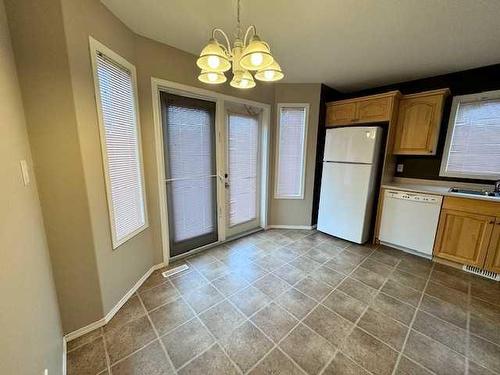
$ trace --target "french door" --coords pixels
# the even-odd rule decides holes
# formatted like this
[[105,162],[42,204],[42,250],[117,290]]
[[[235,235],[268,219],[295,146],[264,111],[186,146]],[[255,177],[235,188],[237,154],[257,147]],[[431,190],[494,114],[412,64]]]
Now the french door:
[[214,101],[189,97],[160,91],[161,112],[165,174],[165,184],[170,258],[174,257],[252,230],[260,227],[261,187],[262,111],[258,108],[225,101]]
[[217,241],[218,237],[217,202],[217,183],[215,145],[215,103],[209,101],[170,94],[161,92],[164,145],[166,186],[170,248],[170,257],[176,256]]
[[260,223],[260,196],[261,164],[260,160],[261,130],[261,111],[257,108],[225,102],[226,117],[226,149],[226,167],[227,175],[225,187],[226,191],[226,236],[230,238],[259,227]]

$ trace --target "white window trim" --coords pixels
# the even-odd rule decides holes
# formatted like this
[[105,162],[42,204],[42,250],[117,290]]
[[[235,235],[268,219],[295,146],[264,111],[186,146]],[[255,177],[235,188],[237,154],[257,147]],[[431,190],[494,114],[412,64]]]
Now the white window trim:
[[[280,199],[303,200],[305,196],[305,180],[307,157],[307,145],[308,127],[310,103],[277,103],[277,119],[275,147],[276,152],[275,163],[274,199]],[[297,195],[282,195],[278,194],[278,180],[279,158],[280,155],[279,150],[281,112],[284,107],[305,108],[305,123],[303,136],[304,140],[302,154],[303,161],[301,179],[300,193]]]
[[[114,250],[149,227],[146,193],[142,147],[141,129],[138,99],[137,78],[135,66],[100,42],[89,36],[89,43],[93,74],[95,95],[101,146],[102,157],[106,191],[106,196],[108,208],[109,222],[111,232],[112,246]],[[113,205],[111,199],[111,184],[109,179],[108,160],[106,147],[104,123],[103,115],[101,105],[101,99],[97,73],[97,55],[99,52],[105,55],[115,62],[131,72],[135,106],[139,159],[142,183],[142,188],[144,207],[144,225],[129,234],[125,237],[119,240],[117,238],[114,224],[114,218]]]
[[450,148],[453,136],[455,121],[458,109],[461,103],[467,103],[482,100],[500,99],[500,90],[494,90],[496,91],[491,91],[467,95],[455,96],[453,99],[450,115],[443,155],[441,161],[440,171],[439,175],[443,177],[449,177],[469,179],[499,180],[500,175],[489,175],[468,173],[452,172],[446,171],[446,166],[448,162]]

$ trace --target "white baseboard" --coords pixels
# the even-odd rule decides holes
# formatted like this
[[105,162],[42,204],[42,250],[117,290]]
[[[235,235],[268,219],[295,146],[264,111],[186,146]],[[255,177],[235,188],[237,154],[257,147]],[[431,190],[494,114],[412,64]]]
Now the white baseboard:
[[67,344],[66,339],[63,335],[62,341],[63,339],[63,350],[62,369],[62,375],[66,375],[67,373]]
[[266,229],[290,229],[307,230],[311,230],[316,228],[316,225],[309,226],[305,225],[268,225]]
[[136,283],[118,302],[103,318],[88,325],[71,332],[65,335],[64,338],[65,343],[71,341],[107,324],[128,300],[139,288],[150,275],[156,270],[165,267],[165,263],[162,263],[152,266]]

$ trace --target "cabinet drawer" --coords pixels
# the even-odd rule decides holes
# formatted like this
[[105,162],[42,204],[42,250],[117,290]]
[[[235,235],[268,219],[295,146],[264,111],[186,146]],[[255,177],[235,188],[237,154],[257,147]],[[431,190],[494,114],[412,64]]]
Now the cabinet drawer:
[[356,110],[356,103],[350,102],[351,103],[332,104],[327,107],[326,116],[326,126],[335,126],[351,124],[355,118]]
[[358,122],[374,122],[389,121],[391,116],[391,110],[392,98],[386,97],[387,98],[372,99],[358,102],[355,121]]

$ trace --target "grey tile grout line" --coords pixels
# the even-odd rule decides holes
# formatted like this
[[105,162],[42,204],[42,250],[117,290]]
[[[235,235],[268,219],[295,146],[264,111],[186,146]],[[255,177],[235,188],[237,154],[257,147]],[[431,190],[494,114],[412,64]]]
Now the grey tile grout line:
[[[229,299],[230,295],[222,300],[202,311],[200,313],[196,315],[192,318],[176,327],[166,332],[160,336],[160,340],[161,342],[161,337],[168,335],[168,334],[195,319],[200,320],[198,316],[199,315],[210,309],[223,302],[227,299]],[[124,357],[112,364],[114,365],[121,362],[148,346],[152,344],[152,343],[157,340],[155,339]],[[265,308],[270,305],[270,303],[274,302],[273,299],[272,301],[264,305],[245,320],[241,323],[243,324],[246,320],[250,321],[250,318],[255,315],[261,310]],[[173,301],[170,301],[165,304],[161,305],[150,311],[146,310],[144,305],[143,309],[147,312],[144,314],[148,314],[153,311]],[[187,362],[190,362],[200,355],[202,354],[213,346],[215,344],[211,344],[208,348],[198,355],[193,358],[189,361]],[[160,284],[162,285],[168,283],[173,287],[176,288],[172,284],[170,279],[169,279],[164,282]],[[339,314],[332,310],[331,310],[327,307],[323,305],[321,305],[331,311],[337,315]],[[293,288],[288,288],[287,290],[283,292],[275,298],[277,298],[282,294]],[[220,344],[216,337],[214,337],[214,342]],[[304,279],[309,276],[305,276],[305,277],[295,283],[294,285],[298,283]],[[243,290],[250,287],[250,286],[254,287],[250,284],[249,285],[242,289]],[[199,274],[199,272],[195,267],[193,271]],[[318,303],[311,311],[315,309],[321,303]],[[261,277],[261,278],[272,273],[272,271]],[[341,273],[344,277],[342,281],[347,277],[346,275]],[[284,311],[290,315],[292,316],[294,315],[290,314],[286,309]],[[242,290],[239,290],[231,295],[231,296],[241,291]],[[139,293],[137,293],[139,299],[143,302],[139,295]],[[181,293],[179,293],[179,295],[176,299],[180,298]],[[282,353],[284,354],[289,358],[291,359],[286,353]],[[187,363],[180,367],[180,368],[184,367]],[[313,298],[313,299],[316,303],[318,301]],[[236,305],[235,308],[239,311],[240,311],[237,307]],[[151,288],[151,289],[155,287],[160,286],[158,285]],[[283,307],[278,304],[282,309]],[[365,259],[369,257],[369,255],[365,258]],[[205,276],[201,275],[199,276],[203,277]],[[185,304],[189,305],[187,302]],[[208,330],[210,334],[212,333]],[[339,282],[338,286],[341,282]],[[84,345],[86,344],[82,344],[82,346]],[[294,363],[296,362],[292,360]],[[311,249],[307,250],[310,251]],[[324,262],[328,262],[328,259],[327,261]],[[254,280],[257,281],[258,279]],[[298,291],[301,293],[303,292]],[[307,296],[310,298],[312,297]],[[245,316],[245,314],[242,315]],[[104,334],[101,335],[104,336]],[[281,348],[280,351],[282,351]],[[209,284],[211,283],[210,281]],[[266,355],[268,354],[267,352]]]
[[[321,244],[326,242],[326,240],[323,241],[310,247],[305,251],[299,255],[289,261],[274,269],[270,271],[266,270],[266,274],[261,276],[261,277],[254,280],[243,288],[227,296],[227,297],[223,294],[221,295],[225,298],[214,305],[208,308],[201,312],[200,313],[200,314],[209,309],[217,305],[225,300],[227,300],[234,306],[229,299],[229,297],[233,296],[233,295],[238,293],[245,289],[249,288],[250,286],[254,287],[252,284],[259,280],[259,279],[271,274],[279,278],[280,277],[272,272],[276,271],[276,269],[280,268],[286,264],[288,264],[298,258],[305,255],[318,246],[322,245]],[[373,254],[376,248],[376,246],[369,255],[365,256],[365,258],[348,274],[347,275],[341,272],[335,271],[337,270],[332,270],[342,275],[343,277],[342,281],[337,284],[328,294],[328,295],[323,298],[323,300],[327,298],[334,290],[336,290],[339,285],[358,268]],[[175,287],[171,281],[171,279],[173,279],[182,275],[183,274],[180,274],[175,277],[169,278],[166,279],[165,282],[159,284],[147,289],[143,290],[143,292],[154,288],[167,283],[167,282],[177,290],[179,289]],[[201,274],[195,266],[192,266],[194,272],[195,272],[207,280],[210,285],[211,283],[213,287],[219,291],[212,283],[214,281],[221,277],[225,276],[223,275],[222,275],[210,281],[203,275]],[[198,315],[200,315],[195,312],[194,311],[195,315],[196,316],[186,322],[165,333],[160,336],[162,337],[168,334],[174,330],[191,321],[195,318],[199,320]],[[392,267],[386,264],[375,259],[371,259],[374,261],[392,268],[391,270],[391,274],[396,270],[401,260],[400,261],[399,259],[397,264],[392,266]],[[242,324],[247,321],[250,321],[251,317],[256,314],[261,310],[267,307],[270,303],[274,302],[274,300],[270,300],[272,301],[266,304],[260,309],[255,312],[250,316],[246,319],[244,320]],[[145,347],[151,344],[154,340],[147,344],[125,357],[116,362],[117,363],[118,363],[124,360],[137,352],[141,350]],[[286,245],[279,246],[279,247],[274,250],[276,250],[288,246],[309,236],[313,234],[309,234],[299,239],[293,241]],[[311,312],[315,309],[321,304],[324,308],[325,306],[320,302],[318,302],[314,307],[302,320],[304,320],[309,314]],[[379,292],[390,278],[390,275],[386,277],[386,279],[383,285],[379,288]],[[343,248],[341,248],[341,252],[338,255],[345,250],[354,244],[349,244]],[[200,355],[204,353],[204,352],[212,347],[215,343],[219,343],[219,341],[214,336],[214,341],[216,342],[203,352]],[[292,287],[301,281],[310,276],[311,275],[308,275],[303,278],[292,285]],[[327,262],[332,258],[330,258],[322,263],[318,262],[322,267]],[[218,258],[212,256],[213,259],[217,260],[227,266],[227,265]],[[150,311],[146,310],[144,304],[143,308],[148,316],[149,319],[149,315]],[[166,304],[163,304],[151,310],[151,312],[161,307],[165,305]],[[283,292],[274,299],[278,298],[281,294],[282,294],[290,290],[292,288],[288,288],[287,290]],[[72,351],[77,349],[86,344],[83,344],[78,347],[73,349]],[[401,301],[394,297],[389,295],[390,297],[394,298],[403,303],[406,303],[403,301]],[[423,295],[425,292],[425,287],[422,292],[418,291]],[[142,304],[143,304],[143,302],[139,295],[139,293],[137,293]],[[337,315],[339,314],[328,308],[327,309],[333,312]],[[267,352],[261,360],[266,357],[269,353],[268,354]],[[160,337],[158,333],[158,338],[161,343],[161,339]],[[196,358],[197,356],[194,357],[194,358],[187,362],[190,362]],[[411,274],[418,277],[419,276],[414,274],[410,272],[408,272]],[[428,276],[429,279],[432,273],[431,271]],[[237,306],[235,306],[236,309],[241,312]],[[182,296],[182,293],[179,292],[179,296]],[[290,316],[290,313],[285,309],[285,310]],[[401,285],[405,287],[406,287],[406,285],[400,284]],[[313,298],[314,301],[317,302],[317,300]],[[247,315],[243,314],[241,314],[245,317]],[[104,336],[104,332],[100,335]],[[249,244],[250,246],[254,246],[255,245]],[[229,247],[225,246],[227,248],[231,250]],[[414,288],[408,287],[412,290]],[[448,322],[444,321],[447,323],[451,324],[453,324]],[[339,247],[338,245],[334,245],[334,246]],[[358,280],[360,282],[364,284],[365,285],[363,282]],[[153,329],[155,329],[154,325],[153,324]],[[290,334],[291,330],[287,333]],[[431,338],[434,341],[439,342]],[[416,361],[409,359],[414,362]],[[375,295],[373,298],[377,297]],[[186,304],[190,307],[188,303]],[[413,307],[415,306],[411,305],[409,305]],[[291,329],[294,330],[295,327]],[[365,331],[368,335],[369,333]],[[373,338],[374,336],[370,334]],[[373,289],[372,287],[368,286],[369,287]],[[261,331],[258,327],[255,328],[257,328]],[[211,334],[210,330],[208,330],[210,333]],[[470,285],[469,283],[469,287],[470,289]],[[150,319],[151,325],[152,323]],[[387,345],[385,342],[383,343]],[[303,292],[298,291],[301,293]],[[384,294],[386,293],[381,292]],[[283,308],[282,306],[279,307]],[[430,314],[433,316],[435,315]],[[381,339],[376,338],[379,340]],[[273,349],[272,347],[271,352]],[[282,352],[281,348],[280,351]],[[282,353],[285,354],[286,356],[286,353]],[[288,281],[287,284],[289,284]],[[239,250],[234,250],[237,251]],[[434,263],[433,266],[434,268]],[[169,303],[168,301],[167,304]]]
[[[143,301],[139,294],[140,293],[135,292],[142,306],[146,313],[146,316],[149,322],[164,353],[172,369],[175,371],[175,368],[165,347],[156,328],[145,306]],[[142,349],[145,347],[141,348]]]
[[[280,348],[281,351],[290,359],[303,371],[307,373],[304,369],[283,351],[279,346],[300,324],[304,324],[308,329],[317,334],[323,339],[328,342],[329,345],[333,345],[321,335],[320,335],[306,324],[305,325],[304,321],[319,305],[323,306],[322,302],[328,298],[349,275],[353,272],[359,267],[361,263],[360,263],[347,275],[328,293],[319,301],[313,299],[316,304],[309,312],[305,314],[303,318],[297,319],[298,321],[273,347],[251,368],[247,371],[249,372],[253,369],[258,366],[269,353],[276,348]],[[293,286],[300,282],[307,277],[309,277],[309,275],[293,284],[291,287],[296,290]],[[279,306],[289,313],[287,309],[281,305],[276,301]],[[284,292],[276,297],[276,299],[286,292],[292,288],[290,288]],[[330,260],[327,260],[320,265],[323,265]],[[365,259],[372,254],[374,250],[370,254],[365,257]],[[338,313],[334,312],[335,314],[340,316]],[[336,353],[334,353],[332,359],[333,359]],[[327,365],[328,364],[331,360],[327,361]],[[301,293],[307,296],[307,295],[299,291]],[[344,317],[340,317],[344,319]]]
[[108,349],[107,346],[106,338],[104,330],[104,327],[101,327],[102,336],[104,347],[106,359],[107,365],[107,369],[110,375],[111,375],[111,362]]
[[[178,373],[178,371],[187,366],[191,363],[196,359],[202,355],[215,345],[217,344],[232,364],[237,370],[241,374],[243,373],[240,369],[228,354],[224,347],[219,344],[217,337],[211,332],[203,321],[199,317],[200,314],[208,310],[212,307],[221,303],[226,300],[224,299],[210,307],[204,310],[198,314],[194,309],[184,297],[178,288],[169,280],[170,284],[179,292],[180,298],[188,307],[194,315],[194,316],[207,331],[212,337],[214,341],[214,343],[197,355],[192,358],[177,369],[173,366],[175,372]],[[203,278],[205,276],[200,274]],[[175,328],[176,330],[179,326]],[[192,319],[188,320],[191,321]]]
[[[191,310],[194,311],[195,316],[187,321],[165,333],[159,337],[162,337],[168,334],[196,318],[200,321],[202,325],[206,328],[213,338],[215,342],[219,344],[226,355],[229,357],[225,350],[222,346],[219,341],[210,331],[203,322],[199,319],[199,315],[200,315],[212,308],[225,301],[229,303],[241,313],[243,317],[247,316],[236,306],[232,302],[229,298],[234,295],[239,293],[242,289],[231,294],[226,297],[222,292],[221,294],[224,298],[220,301],[204,310],[197,313],[191,307],[187,301],[183,298],[182,298],[184,302],[188,305]],[[284,309],[289,315],[293,316],[294,315],[289,313],[285,308],[275,301],[279,297],[291,289],[298,290],[294,286],[306,278],[311,276],[309,275],[305,276],[292,285],[282,279],[278,275],[272,274],[276,269],[270,271],[265,269],[266,273],[252,282],[243,289],[245,289],[251,286],[255,288],[252,284],[256,282],[262,278],[271,274],[279,278],[291,286],[291,287],[287,289],[275,297],[270,302],[266,304],[256,311],[250,316],[245,319],[237,328],[243,324],[248,321],[260,331],[267,337],[269,337],[265,333],[253,324],[250,319],[259,312],[268,306],[273,302],[277,303],[280,307]],[[369,256],[373,254],[377,247],[374,247],[370,253],[370,254],[366,255],[363,259],[352,271],[347,274],[333,270],[331,270],[340,274],[344,277],[341,282],[339,282],[319,303],[316,299],[306,295],[306,296],[310,298],[315,302],[318,303],[301,319],[299,321],[288,333],[288,334],[284,336],[280,342],[294,329],[304,320],[305,320],[308,315],[321,304],[321,305],[337,315],[339,315],[342,319],[346,319],[337,313],[321,303],[332,293],[334,292],[341,283],[361,266],[365,260],[369,258]],[[196,272],[201,277],[205,279],[208,283],[210,285],[216,289],[220,293],[218,289],[212,282],[216,280],[221,277],[223,277],[228,274],[226,274],[214,279],[211,281],[207,278],[200,272],[196,266],[192,266],[193,270],[189,272]],[[279,268],[295,260],[300,257],[304,256],[313,249],[321,244],[327,242],[326,238],[325,240],[309,248],[300,255],[299,255],[287,262],[276,268]],[[214,344],[206,349],[198,355],[194,357],[178,368],[180,369],[184,367],[198,357],[211,348]],[[179,297],[182,297],[182,294],[178,288],[172,283],[170,278],[167,278],[165,282],[161,283],[162,285],[167,283],[179,292]],[[340,251],[338,255],[349,248],[355,244],[347,244],[344,248],[340,248]],[[148,312],[145,308],[147,314],[156,310],[163,306],[173,301],[171,301],[157,307]],[[397,268],[397,264],[391,267],[385,264],[387,266],[391,268],[391,274]],[[322,263],[318,262],[322,267],[325,263],[329,262],[333,257],[328,259]],[[273,346],[270,351],[265,354],[258,363],[268,355],[274,348]],[[135,354],[135,353],[151,343],[148,344],[137,350],[128,356]],[[297,363],[285,353],[283,352],[293,363]],[[388,280],[390,276],[387,276],[385,283],[379,288],[382,288]],[[120,362],[129,356],[123,358],[116,362],[116,363]],[[276,250],[289,245],[279,246]],[[222,262],[218,258],[211,256],[216,260]],[[159,285],[149,288],[150,289],[159,286]],[[300,239],[306,238],[310,234]],[[375,290],[373,287],[367,286],[368,287]],[[307,328],[311,329],[310,327],[306,325]],[[339,247],[337,244],[333,246]],[[254,262],[249,260],[249,262],[254,263]],[[379,263],[384,264],[384,263],[376,261]],[[234,363],[230,357],[229,359]],[[235,366],[238,368],[239,370],[239,366]],[[214,261],[209,264],[216,262]],[[176,278],[175,276],[171,279]],[[330,269],[327,265],[326,267]],[[363,282],[359,281],[365,285]],[[300,290],[299,292],[303,294]],[[274,345],[277,347],[279,345]],[[302,370],[300,366],[298,367]],[[180,277],[181,275],[176,276]],[[331,287],[331,285],[327,284],[328,285]]]
[[[373,302],[381,292],[381,291],[390,278],[393,273],[401,261],[399,258],[398,261],[392,268],[391,271],[387,277],[382,285],[378,288],[376,292],[371,299],[360,315],[353,324],[350,330],[341,341],[337,347],[332,357],[324,366],[320,371],[319,374],[320,375],[328,368],[338,354],[339,352],[347,357],[364,370],[371,374],[373,373],[365,368],[359,363],[341,350],[348,338],[356,328],[360,328],[358,326],[359,322],[365,314],[367,310],[371,307]],[[370,256],[377,250],[378,246],[373,249],[372,253],[365,258],[366,259]],[[361,266],[361,262],[351,273]],[[384,344],[384,342],[370,334],[373,337]]]
[[469,366],[470,344],[470,330],[471,308],[471,284],[470,281],[468,285],[467,304],[467,310],[466,327],[465,358],[465,375],[469,375]]
[[410,320],[409,328],[402,345],[401,350],[398,354],[398,355],[394,368],[392,372],[392,375],[396,375],[396,370],[398,367],[402,356],[406,347],[407,342],[411,333],[413,325],[419,310],[426,291],[432,274],[434,270],[435,264],[436,263],[432,263],[431,271],[428,276],[417,306],[414,313],[411,322]]
[[[294,286],[309,276],[307,275],[293,284],[291,284],[282,279],[277,275],[273,274],[273,269],[272,271],[264,270],[268,273],[253,281],[250,286],[256,287],[252,285],[259,280],[271,274],[291,286],[273,298],[271,298],[271,301],[266,304],[247,317],[230,299],[231,296],[238,293],[238,291],[227,297],[223,300],[205,310],[206,311],[227,300],[228,303],[246,318],[234,329],[238,328],[247,322],[248,322],[262,333],[267,338],[268,338],[273,345],[269,351],[264,354],[262,358],[253,365],[246,373],[251,371],[273,350],[277,348],[302,371],[303,371],[307,374],[289,355],[280,349],[278,345],[316,308],[321,303],[314,299],[311,300],[318,303],[310,310],[311,311],[307,314],[302,319],[298,319],[285,308],[279,304],[276,300],[282,295],[287,292],[291,289],[295,289]],[[283,338],[279,340],[277,344],[263,331],[251,321],[251,318],[267,307],[274,302],[287,313],[293,317],[298,320],[298,323],[291,328]],[[279,268],[304,255],[315,247],[314,245],[302,254],[281,265]],[[330,260],[330,258],[324,262],[318,264],[322,265]],[[212,284],[213,287],[220,293],[220,292],[216,286]],[[211,283],[202,273],[201,276]],[[274,250],[276,250],[289,245],[284,245]],[[343,250],[344,250],[351,245],[347,245]],[[327,298],[331,291],[324,297]],[[327,242],[325,240],[319,243]],[[332,291],[336,288],[335,286]],[[311,328],[306,325],[309,329]],[[296,242],[292,241],[291,243]],[[239,369],[239,366],[236,367]]]

